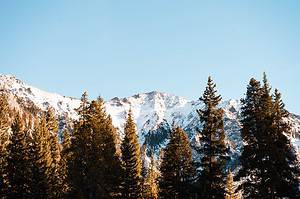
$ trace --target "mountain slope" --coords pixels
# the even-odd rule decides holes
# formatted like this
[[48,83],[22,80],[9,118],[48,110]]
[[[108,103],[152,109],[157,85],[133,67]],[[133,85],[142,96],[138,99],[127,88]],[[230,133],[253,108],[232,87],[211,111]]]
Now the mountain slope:
[[48,106],[53,107],[57,115],[61,116],[62,115],[66,114],[73,119],[76,119],[77,115],[76,111],[74,109],[79,107],[80,103],[80,100],[68,97],[65,97],[58,94],[46,92],[26,84],[14,76],[10,75],[0,75],[0,91],[8,93],[13,95],[24,103],[32,103],[42,110],[46,110]]
[[[152,92],[139,94],[125,98],[113,98],[105,103],[107,113],[111,115],[114,126],[118,128],[122,135],[123,128],[128,111],[131,109],[136,123],[141,145],[145,143],[151,148],[158,149],[165,145],[168,139],[168,131],[173,124],[177,125],[185,129],[194,145],[199,144],[196,129],[201,127],[196,110],[201,108],[202,104],[199,100],[191,101],[182,97],[160,92],[154,91]],[[77,114],[74,109],[78,108],[80,104],[80,100],[68,97],[62,96],[58,94],[46,92],[26,84],[15,77],[10,75],[0,75],[0,91],[8,93],[18,99],[18,103],[28,103],[33,104],[42,110],[46,110],[48,106],[53,107],[57,115],[61,117],[69,117],[73,120],[77,119]],[[227,140],[231,147],[232,151],[232,155],[238,155],[242,146],[241,138],[239,131],[240,127],[239,120],[240,105],[238,100],[230,100],[222,102],[220,106],[224,109],[224,117]],[[300,130],[300,117],[291,113],[289,120],[293,128],[293,133],[287,136],[292,140],[294,144],[300,144],[299,138]]]

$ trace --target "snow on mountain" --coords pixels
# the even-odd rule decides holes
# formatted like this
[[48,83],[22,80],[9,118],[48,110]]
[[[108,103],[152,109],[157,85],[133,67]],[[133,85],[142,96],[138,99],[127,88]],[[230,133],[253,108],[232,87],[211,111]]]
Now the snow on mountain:
[[22,82],[22,81],[11,75],[0,75],[0,91],[4,91],[14,95],[25,102],[31,102],[42,110],[46,110],[48,106],[52,106],[58,115],[68,114],[69,118],[76,119],[77,115],[76,111],[74,109],[79,107],[80,103],[80,100],[68,97],[65,97],[55,93],[49,93],[28,85]]
[[[112,116],[113,124],[117,127],[122,131],[128,111],[131,109],[133,114],[134,119],[136,120],[137,128],[139,132],[148,132],[157,129],[162,123],[166,123],[170,125],[175,119],[178,122],[186,117],[186,116],[191,110],[190,104],[191,102],[182,97],[175,96],[170,94],[153,91],[153,92],[138,94],[131,97],[119,99],[120,98],[114,98],[106,103],[106,109],[108,113]],[[140,140],[143,141],[143,139]]]
[[[196,110],[204,105],[198,100],[193,101],[177,96],[161,92],[153,91],[153,92],[137,94],[126,98],[120,98],[116,97],[106,102],[106,107],[107,113],[111,115],[114,126],[122,133],[128,111],[131,109],[136,123],[140,141],[141,144],[145,143],[155,148],[159,148],[165,144],[168,137],[168,131],[173,124],[177,125],[183,128],[188,134],[193,143],[197,143],[198,140],[196,130],[197,127],[201,127]],[[81,100],[63,96],[58,94],[46,92],[28,85],[11,75],[0,75],[0,90],[14,95],[23,102],[31,102],[42,110],[46,110],[49,105],[54,108],[58,116],[68,115],[72,119],[77,119],[77,114],[74,109],[78,108]],[[225,132],[233,154],[238,155],[241,149],[242,143],[239,130],[240,126],[239,120],[240,104],[238,100],[229,100],[221,102],[220,107],[224,109]],[[300,117],[292,114],[288,121],[292,123],[293,131],[292,135],[288,135],[294,144],[300,146],[299,136],[300,130]]]

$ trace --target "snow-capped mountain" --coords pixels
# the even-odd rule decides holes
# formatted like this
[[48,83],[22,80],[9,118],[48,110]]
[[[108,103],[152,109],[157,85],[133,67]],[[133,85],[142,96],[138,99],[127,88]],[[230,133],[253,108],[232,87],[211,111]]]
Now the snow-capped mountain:
[[[141,145],[145,143],[152,148],[157,149],[164,145],[168,139],[168,131],[173,124],[181,127],[186,130],[193,144],[197,144],[197,136],[196,129],[201,126],[196,110],[200,108],[204,105],[198,100],[192,101],[185,98],[161,92],[153,91],[153,92],[137,94],[126,98],[113,98],[105,103],[107,113],[111,115],[114,126],[118,128],[122,135],[123,128],[128,111],[131,109],[136,123]],[[77,119],[77,114],[74,109],[78,108],[81,100],[63,96],[58,94],[46,92],[26,84],[15,77],[10,75],[0,75],[0,91],[5,92],[13,96],[18,103],[29,103],[33,104],[42,110],[46,110],[48,106],[52,106],[58,116],[67,116],[74,120]],[[220,107],[224,109],[224,117],[227,140],[231,147],[233,155],[238,155],[240,151],[242,144],[239,131],[240,127],[239,120],[240,105],[238,100],[228,100],[221,103]],[[296,144],[300,144],[299,138],[300,132],[300,117],[291,113],[289,120],[293,127],[293,133],[288,137]]]
[[76,111],[74,109],[79,107],[80,103],[80,100],[69,97],[65,97],[59,94],[46,92],[26,84],[14,76],[10,75],[0,75],[0,91],[13,95],[24,103],[32,103],[39,108],[43,110],[46,110],[48,106],[53,107],[57,115],[61,115],[66,114],[72,119],[76,119],[77,115]]

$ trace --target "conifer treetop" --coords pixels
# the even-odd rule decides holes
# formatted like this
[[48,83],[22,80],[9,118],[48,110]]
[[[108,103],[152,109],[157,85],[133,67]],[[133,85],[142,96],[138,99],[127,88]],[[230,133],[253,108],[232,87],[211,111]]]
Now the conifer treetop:
[[216,85],[213,81],[211,77],[209,75],[207,85],[205,90],[202,96],[201,98],[200,96],[200,100],[204,102],[206,106],[210,107],[214,107],[218,105],[221,100],[222,99],[220,95],[217,95]]

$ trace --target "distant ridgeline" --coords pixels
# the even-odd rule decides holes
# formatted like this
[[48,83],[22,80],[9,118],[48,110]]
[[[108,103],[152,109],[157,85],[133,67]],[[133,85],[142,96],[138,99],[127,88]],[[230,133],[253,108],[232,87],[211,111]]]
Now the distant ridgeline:
[[0,177],[1,198],[208,198],[299,198],[299,186],[300,172],[299,168],[300,126],[300,117],[286,111],[278,90],[272,90],[265,75],[262,82],[251,79],[247,88],[245,98],[240,101],[234,100],[222,101],[211,78],[208,79],[207,87],[199,100],[192,101],[173,95],[155,91],[121,99],[117,97],[105,102],[100,98],[90,101],[85,92],[80,100],[46,92],[26,84],[10,75],[0,75],[0,155]]

